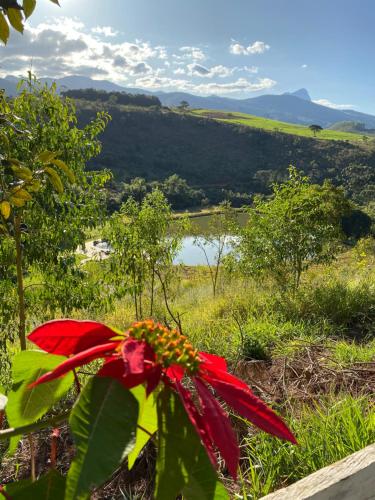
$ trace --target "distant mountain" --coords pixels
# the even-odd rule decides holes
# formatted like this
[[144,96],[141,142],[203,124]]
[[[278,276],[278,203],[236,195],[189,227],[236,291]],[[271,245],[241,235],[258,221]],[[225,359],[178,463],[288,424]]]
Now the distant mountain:
[[[214,96],[204,97],[182,92],[152,92],[137,88],[126,88],[105,80],[94,80],[88,77],[74,76],[55,79],[59,90],[74,90],[88,88],[109,91],[124,91],[130,93],[142,93],[148,95],[156,95],[164,106],[178,106],[184,99],[193,108],[215,109],[225,111],[241,112],[271,119],[304,125],[318,124],[324,128],[327,128],[338,122],[349,121],[362,122],[367,129],[375,129],[375,116],[351,110],[339,110],[317,104],[312,101],[307,90],[302,88],[294,92],[280,95],[264,95],[257,97],[245,99],[237,99]],[[13,77],[6,77],[0,80],[0,88],[4,88],[9,95],[14,95],[16,91],[16,85],[17,79]],[[50,83],[53,79],[44,79]]]
[[8,76],[4,78],[0,78],[0,89],[3,89],[7,95],[12,96],[16,94],[17,92],[17,84],[19,80],[17,78],[10,76]]
[[288,92],[287,92],[283,95],[291,95],[307,101],[312,101],[310,96],[308,92],[305,88],[302,88],[292,93]]

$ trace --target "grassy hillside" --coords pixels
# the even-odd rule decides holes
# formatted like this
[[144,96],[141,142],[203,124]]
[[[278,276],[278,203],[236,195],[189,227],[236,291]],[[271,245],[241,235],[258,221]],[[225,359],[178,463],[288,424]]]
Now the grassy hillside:
[[[93,169],[110,168],[114,173],[114,186],[123,181],[127,182],[136,177],[141,177],[149,181],[163,181],[175,173],[195,188],[203,190],[210,204],[215,204],[228,195],[224,192],[247,193],[267,193],[271,183],[285,178],[288,166],[292,164],[310,175],[314,182],[319,183],[328,178],[337,184],[346,185],[352,177],[346,179],[348,168],[352,165],[362,166],[371,172],[375,170],[375,145],[372,141],[322,140],[311,137],[252,127],[234,121],[211,119],[198,114],[179,113],[166,109],[149,109],[82,101],[77,101],[79,121],[83,124],[88,122],[98,111],[106,109],[113,118],[101,137],[103,147],[101,155],[90,164]],[[331,130],[323,133],[338,137],[340,133]],[[269,124],[274,122],[257,117],[257,121]],[[340,134],[346,137],[359,137],[353,134]],[[304,127],[295,126],[295,129],[306,131]],[[359,179],[366,177],[359,171]],[[373,182],[368,178],[366,185]],[[363,188],[355,185],[356,190]]]
[[[305,137],[314,137],[313,133],[305,126],[278,121],[243,113],[233,112],[230,113],[226,112],[201,109],[196,110],[192,110],[191,113],[196,116],[201,116],[217,120],[217,121],[242,125],[259,129],[276,132],[280,132]],[[355,133],[326,129],[328,130],[322,130],[317,136],[318,139],[342,141],[352,141],[357,142],[363,139]]]

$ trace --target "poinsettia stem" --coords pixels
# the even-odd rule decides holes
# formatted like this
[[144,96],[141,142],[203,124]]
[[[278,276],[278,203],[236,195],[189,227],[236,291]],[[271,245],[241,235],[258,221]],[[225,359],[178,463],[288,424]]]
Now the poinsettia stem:
[[60,435],[60,432],[58,428],[55,428],[52,433],[51,435],[51,439],[50,460],[50,465],[51,469],[52,469],[56,468],[57,450],[58,443],[58,439]]
[[0,441],[16,436],[28,434],[32,432],[44,429],[50,427],[55,427],[59,424],[65,421],[69,418],[70,411],[61,414],[53,417],[47,420],[15,428],[10,428],[0,431]]
[[31,481],[34,482],[35,482],[36,478],[36,472],[35,453],[35,448],[34,444],[33,435],[29,433],[28,438],[30,449],[30,454],[31,474]]

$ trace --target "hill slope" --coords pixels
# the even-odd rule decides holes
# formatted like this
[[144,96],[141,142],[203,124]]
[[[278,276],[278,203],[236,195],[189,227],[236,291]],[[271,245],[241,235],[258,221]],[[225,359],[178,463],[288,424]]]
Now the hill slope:
[[[312,131],[306,126],[273,120],[243,113],[229,113],[221,111],[209,110],[193,110],[190,112],[194,115],[214,119],[218,121],[242,125],[255,128],[291,134],[306,137],[315,137]],[[334,140],[338,140],[343,141],[347,140],[356,142],[362,140],[362,137],[355,133],[348,131],[333,128],[329,130],[325,129],[317,134],[317,139]]]
[[[110,168],[114,173],[115,181],[128,181],[135,177],[142,177],[149,181],[162,180],[176,173],[194,186],[215,191],[217,195],[223,188],[243,192],[266,192],[270,182],[285,176],[287,166],[293,164],[311,175],[314,180],[319,182],[329,177],[339,184],[343,169],[352,164],[370,166],[374,171],[375,163],[375,149],[372,144],[358,144],[340,141],[327,141],[248,127],[185,114],[180,114],[164,110],[132,109],[120,105],[107,108],[112,116],[112,120],[102,136],[103,150],[100,156],[91,164],[92,168]],[[85,123],[99,110],[103,108],[97,103],[79,102],[78,107],[80,122]]]

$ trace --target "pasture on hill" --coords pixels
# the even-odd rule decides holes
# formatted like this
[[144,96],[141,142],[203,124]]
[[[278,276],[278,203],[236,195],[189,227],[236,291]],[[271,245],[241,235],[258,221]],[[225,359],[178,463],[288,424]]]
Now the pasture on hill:
[[[213,119],[222,122],[231,123],[269,131],[279,132],[294,135],[306,137],[314,137],[313,132],[306,126],[283,122],[238,112],[228,112],[203,109],[195,109],[191,111],[191,115]],[[321,132],[317,133],[316,138],[319,139],[340,141],[363,142],[362,136],[355,133],[324,129]]]

